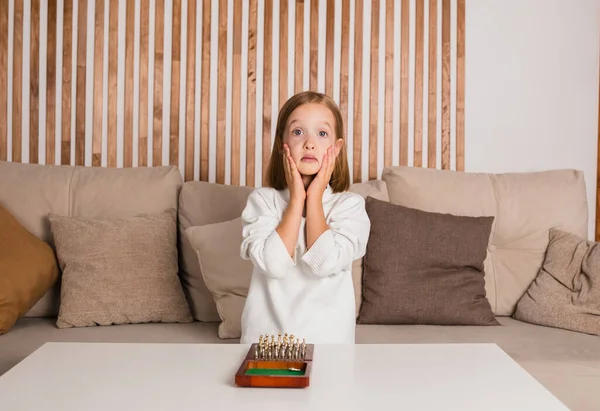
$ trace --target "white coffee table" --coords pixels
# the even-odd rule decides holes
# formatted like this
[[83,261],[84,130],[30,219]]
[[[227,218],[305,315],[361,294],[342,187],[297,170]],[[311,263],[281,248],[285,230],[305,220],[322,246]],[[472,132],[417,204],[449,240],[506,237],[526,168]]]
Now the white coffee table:
[[382,409],[405,410],[510,410],[547,411],[568,409],[495,344],[395,344],[340,346],[316,345],[310,387],[297,389],[242,388],[234,386],[234,375],[250,346],[233,344],[127,344],[105,343],[47,343],[0,378],[0,409],[13,411],[29,410],[100,410],[104,411],[139,410],[213,410],[269,411],[318,410],[369,411]]

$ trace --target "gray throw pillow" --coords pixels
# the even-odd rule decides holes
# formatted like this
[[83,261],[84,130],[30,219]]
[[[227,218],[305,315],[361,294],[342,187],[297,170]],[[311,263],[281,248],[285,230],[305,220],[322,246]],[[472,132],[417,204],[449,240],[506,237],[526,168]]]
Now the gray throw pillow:
[[543,264],[537,276],[518,303],[513,318],[535,324],[547,326],[596,335],[600,335],[600,243],[587,240],[569,232],[554,228],[549,230],[549,243]]
[[358,319],[358,323],[391,324],[474,325],[499,325],[493,313],[485,292],[484,265],[493,217],[470,217],[428,212],[393,204],[368,197],[366,201],[366,209],[371,221],[371,230],[365,258],[363,278],[363,301]]

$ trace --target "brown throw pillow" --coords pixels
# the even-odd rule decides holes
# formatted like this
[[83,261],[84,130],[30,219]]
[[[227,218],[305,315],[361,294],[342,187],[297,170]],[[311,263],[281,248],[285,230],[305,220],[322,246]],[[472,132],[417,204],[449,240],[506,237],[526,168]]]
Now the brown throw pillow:
[[57,323],[58,328],[134,323],[161,322],[191,322],[192,318],[178,277],[176,209],[169,209],[163,212],[143,214],[130,218],[98,219],[71,218],[50,214],[50,221],[59,263],[62,270],[61,301]]
[[59,272],[58,266],[54,252],[50,246],[24,228],[4,207],[0,206],[0,334],[8,333],[13,326],[54,284],[58,278]]
[[485,294],[484,263],[493,217],[469,217],[427,212],[389,203],[368,197],[366,201],[366,209],[371,221],[371,231],[365,257],[365,269],[363,275],[363,300],[358,323],[397,324],[468,325],[498,325]]
[[535,324],[547,326],[596,335],[600,335],[600,243],[590,241],[569,232],[554,228],[549,230],[549,243],[543,264],[538,274],[518,303],[513,318]]

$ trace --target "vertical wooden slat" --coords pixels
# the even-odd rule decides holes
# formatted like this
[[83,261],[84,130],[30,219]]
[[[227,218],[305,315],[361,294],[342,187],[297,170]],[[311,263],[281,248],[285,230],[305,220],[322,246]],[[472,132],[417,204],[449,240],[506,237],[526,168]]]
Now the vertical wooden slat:
[[232,104],[231,127],[231,159],[230,163],[231,179],[231,185],[240,185],[240,147],[241,107],[240,103],[241,97],[241,55],[242,51],[241,46],[241,26],[242,2],[234,2],[233,19],[233,41],[232,72],[232,93],[231,100]]
[[154,76],[153,117],[153,147],[152,166],[158,166],[162,165],[162,134],[163,96],[162,88],[163,78],[163,63],[164,41],[164,0],[156,0],[155,17],[155,25]]
[[30,127],[29,132],[30,136],[29,141],[29,163],[36,164],[39,162],[38,147],[39,149],[39,63],[40,55],[39,47],[40,37],[40,0],[31,0],[30,46]]
[[442,169],[450,169],[450,91],[450,86],[451,82],[450,75],[450,0],[442,0],[442,83],[441,87],[442,95],[441,94],[442,102],[442,138],[441,143],[442,147]]
[[362,51],[363,45],[363,0],[356,0],[355,5],[355,14],[354,67],[354,101],[353,142],[354,148],[353,157],[353,183],[361,182],[362,178],[362,140],[363,136],[362,127],[362,65],[363,55]]
[[[598,134],[597,155],[597,164],[596,187],[596,210],[595,219],[596,217],[595,226],[595,241],[598,242],[600,241],[600,160],[600,141],[600,104],[598,106],[598,117],[597,130]],[[598,100],[600,103],[600,75],[599,76],[599,90],[598,94],[599,98]],[[600,71],[599,69],[599,75]]]
[[[64,0],[64,8],[63,13],[64,17],[63,32],[63,55],[62,78],[62,101],[61,138],[61,165],[70,165],[71,106],[72,60],[72,32],[73,10],[73,0]],[[16,41],[15,43],[15,51],[16,49]]]
[[86,97],[86,60],[87,38],[87,1],[80,1],[78,4],[78,17],[77,60],[76,99],[76,106],[75,153],[75,165],[84,165],[85,159],[85,129]]
[[186,88],[187,92],[186,97],[186,120],[185,143],[185,170],[184,177],[185,181],[193,180],[194,172],[194,156],[195,148],[194,144],[195,118],[195,69],[196,47],[196,0],[188,0],[187,37],[187,67]]
[[429,46],[428,65],[428,151],[428,168],[436,168],[437,138],[437,133],[436,129],[437,125],[437,7],[438,9],[437,0],[429,0],[429,25],[428,42]]
[[148,92],[149,82],[148,75],[149,53],[149,0],[141,0],[140,7],[140,33],[139,82],[139,126],[138,149],[138,166],[143,167],[147,166],[148,152]]
[[350,24],[349,20],[350,10],[350,0],[343,0],[342,5],[341,38],[341,45],[340,56],[341,60],[340,69],[340,109],[344,126],[345,133],[347,133],[348,119],[348,92],[349,70],[349,40]]
[[457,0],[457,42],[456,83],[457,90],[456,91],[456,169],[459,171],[464,171],[464,153],[465,145],[464,125],[465,81],[465,0]]
[[386,9],[386,41],[385,64],[385,118],[384,122],[385,126],[384,135],[384,167],[388,167],[392,165],[393,157],[392,153],[393,143],[393,95],[394,73],[393,61],[394,57],[394,4],[395,0],[387,0]]
[[296,0],[296,5],[295,16],[296,20],[295,31],[295,60],[294,87],[295,93],[298,93],[304,89],[303,83],[304,63],[304,0]]
[[125,74],[124,85],[125,89],[124,102],[124,121],[123,144],[123,168],[131,167],[133,163],[133,116],[134,112],[133,107],[133,98],[134,58],[134,42],[135,8],[135,1],[128,0],[126,7],[126,18],[125,63]]
[[400,62],[401,66],[400,81],[401,81],[400,88],[400,150],[399,157],[401,166],[408,166],[408,128],[409,120],[408,115],[409,93],[409,30],[409,24],[410,0],[402,0],[401,9],[401,54]]
[[118,4],[119,0],[110,0],[109,9],[109,28],[108,61],[108,95],[107,146],[107,167],[117,167],[117,86],[118,64]]
[[216,148],[216,180],[217,184],[224,184],[225,180],[225,164],[226,122],[226,110],[227,54],[227,19],[228,9],[227,0],[219,0],[219,11],[218,50],[218,68],[217,75],[218,79],[217,96],[217,125]]
[[57,36],[57,0],[48,0],[47,39],[47,77],[46,92],[47,96],[46,107],[46,164],[55,164],[55,128],[56,84],[56,60],[57,46],[56,42]]
[[8,139],[7,131],[8,107],[8,33],[8,23],[9,5],[8,1],[0,2],[0,161],[7,161]]
[[15,0],[14,5],[14,24],[13,47],[13,91],[12,114],[12,161],[17,162],[21,162],[22,156],[22,82],[23,81],[22,74],[23,38],[23,0]]
[[179,106],[180,86],[181,66],[180,68],[181,54],[181,0],[173,0],[172,31],[172,50],[171,83],[170,121],[169,160],[169,165],[178,165],[179,151]]
[[318,18],[319,0],[310,0],[310,66],[310,77],[309,86],[310,90],[317,91],[318,85]]
[[335,0],[327,0],[326,37],[326,56],[325,79],[325,93],[333,98],[333,70],[334,48],[334,33],[335,11]]
[[288,0],[282,0],[280,4],[279,28],[280,26],[279,36],[279,107],[281,108],[286,101],[287,98],[288,68]]
[[202,40],[201,95],[201,114],[200,151],[199,155],[200,161],[200,168],[199,179],[202,181],[208,181],[209,153],[209,124],[210,74],[210,57],[211,35],[211,2],[203,0],[202,4],[203,8],[202,14],[203,18],[202,25]]
[[264,13],[264,38],[263,89],[263,125],[262,148],[262,180],[264,185],[266,182],[266,172],[271,150],[271,105],[272,77],[272,46],[273,8],[273,0],[265,0]]
[[250,0],[249,6],[248,39],[248,46],[247,101],[247,121],[246,148],[246,185],[254,188],[255,182],[255,150],[256,126],[255,122],[256,110],[256,71],[257,37],[257,0]]
[[370,50],[371,56],[370,65],[371,63],[370,72],[371,76],[370,85],[370,105],[369,109],[370,117],[369,146],[369,171],[368,176],[369,180],[377,179],[377,151],[378,129],[378,119],[379,87],[378,83],[379,49],[379,18],[380,0],[373,0],[371,12],[371,46]]
[[424,40],[424,5],[423,1],[416,1],[415,20],[415,68],[414,91],[414,167],[422,167],[422,160],[423,138],[422,134],[423,124],[423,62],[424,58],[423,54]]
[[179,151],[179,99],[180,89],[181,67],[181,0],[173,0],[172,21],[172,55],[171,78],[171,93],[170,120],[169,165],[178,165]]
[[94,69],[94,82],[93,113],[92,151],[92,166],[96,167],[101,166],[102,150],[103,91],[103,78],[104,34],[104,0],[96,0],[95,9],[95,30]]

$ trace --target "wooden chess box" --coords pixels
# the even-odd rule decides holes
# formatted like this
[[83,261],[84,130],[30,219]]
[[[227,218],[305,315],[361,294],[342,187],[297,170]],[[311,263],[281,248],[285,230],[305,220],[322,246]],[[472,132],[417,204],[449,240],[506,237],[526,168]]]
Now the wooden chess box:
[[301,355],[284,358],[276,358],[258,354],[259,344],[255,343],[250,347],[235,376],[235,382],[237,386],[244,387],[287,388],[301,388],[308,387],[310,383],[310,377],[314,352],[314,344],[306,344],[305,352]]

